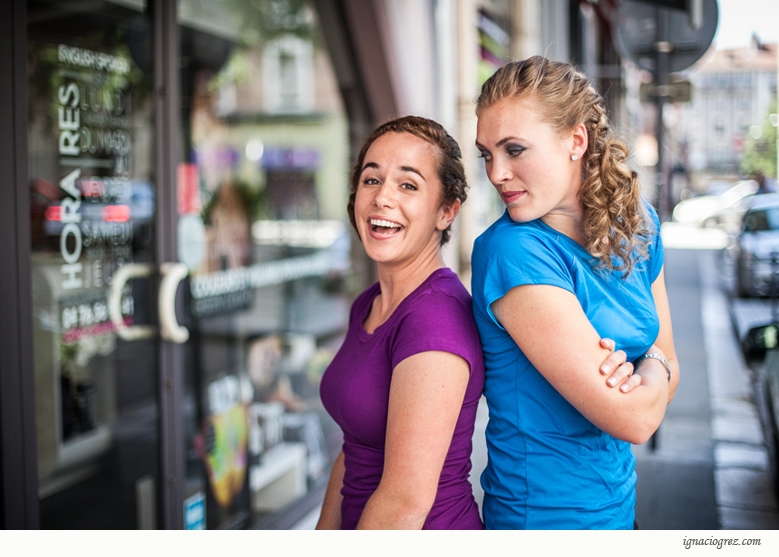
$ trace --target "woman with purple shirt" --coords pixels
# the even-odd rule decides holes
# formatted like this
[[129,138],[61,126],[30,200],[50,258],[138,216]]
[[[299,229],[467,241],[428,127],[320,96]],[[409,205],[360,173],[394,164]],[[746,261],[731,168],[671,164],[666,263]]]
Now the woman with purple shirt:
[[484,371],[481,347],[472,314],[471,298],[455,274],[445,266],[440,249],[465,198],[466,182],[457,143],[435,122],[419,117],[406,117],[381,125],[366,141],[352,170],[349,215],[370,258],[377,262],[379,282],[362,293],[352,305],[349,329],[344,343],[322,379],[321,396],[325,407],[344,432],[343,448],[334,465],[318,525],[319,529],[375,528],[380,529],[483,529],[483,525],[469,482],[471,443],[477,405],[482,392]]
[[[317,529],[484,529],[469,481],[471,444],[476,413],[484,382],[483,354],[473,316],[471,297],[456,276],[444,263],[440,247],[449,239],[450,227],[466,197],[467,186],[458,145],[439,124],[421,117],[405,117],[383,124],[368,137],[350,174],[349,216],[369,257],[377,263],[379,281],[354,300],[346,340],[324,375],[320,388],[323,405],[343,430],[343,448],[333,467]],[[616,352],[607,361],[620,379],[631,370],[624,363],[624,353]]]

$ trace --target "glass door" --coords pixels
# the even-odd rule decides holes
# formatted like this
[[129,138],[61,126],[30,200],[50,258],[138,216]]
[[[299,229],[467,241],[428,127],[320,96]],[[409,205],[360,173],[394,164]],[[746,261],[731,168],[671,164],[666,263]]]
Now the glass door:
[[156,295],[149,280],[130,280],[153,273],[156,199],[151,34],[145,0],[112,0],[85,2],[28,0],[29,165],[31,209],[33,321],[40,525],[47,529],[127,529],[159,527],[159,432],[157,335],[151,327],[156,323]]
[[[225,528],[278,527],[282,518],[319,501],[340,442],[340,432],[322,409],[318,380],[341,343],[356,285],[351,275],[350,234],[346,210],[349,166],[348,123],[330,58],[324,47],[316,12],[309,0],[169,0],[148,6],[146,0],[28,0],[29,171],[30,175],[35,386],[40,522],[45,529]],[[158,80],[180,84],[178,95],[168,95]]]
[[186,347],[185,425],[188,478],[185,491],[185,526],[195,528],[274,527],[275,520],[325,484],[330,465],[340,446],[340,433],[324,412],[319,399],[319,379],[339,345],[348,320],[350,255],[349,228],[346,212],[349,164],[348,124],[330,59],[323,45],[314,5],[306,0],[178,0],[181,73],[181,164],[178,170],[179,260],[189,268],[189,341]]

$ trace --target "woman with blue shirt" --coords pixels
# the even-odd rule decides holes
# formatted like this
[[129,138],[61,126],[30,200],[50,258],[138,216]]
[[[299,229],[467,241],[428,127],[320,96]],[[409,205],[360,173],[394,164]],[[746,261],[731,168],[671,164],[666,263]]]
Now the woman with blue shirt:
[[[477,145],[485,160],[487,174],[507,207],[506,212],[475,243],[472,261],[474,312],[485,355],[485,393],[490,416],[486,434],[489,458],[482,480],[484,491],[483,516],[487,529],[634,529],[636,464],[630,445],[646,442],[659,426],[679,380],[663,271],[663,252],[657,215],[641,198],[637,175],[626,165],[627,147],[611,134],[602,99],[583,75],[570,65],[536,57],[505,65],[483,85],[477,104]],[[603,389],[602,377],[610,371],[599,365],[609,353],[597,340],[609,337],[634,365],[633,374],[615,379],[611,389]]]

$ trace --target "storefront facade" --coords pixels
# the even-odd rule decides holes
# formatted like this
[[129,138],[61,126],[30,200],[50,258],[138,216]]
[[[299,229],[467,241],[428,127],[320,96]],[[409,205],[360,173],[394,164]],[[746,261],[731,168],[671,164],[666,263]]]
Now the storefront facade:
[[[506,59],[542,52],[568,31],[539,24],[558,17],[537,0],[228,0],[12,0],[0,4],[0,178],[0,262],[0,527],[58,529],[288,528],[321,501],[331,463],[340,448],[340,432],[321,408],[318,380],[343,339],[351,299],[375,278],[345,215],[350,160],[375,124],[410,112],[437,119],[460,141],[472,191],[444,258],[467,281],[471,241],[494,217],[499,205],[476,160],[473,102],[480,82]],[[551,2],[579,18],[576,0]]]
[[[346,3],[325,1],[107,0],[86,3],[55,0],[30,0],[3,3],[2,72],[12,78],[2,85],[1,141],[4,163],[2,221],[6,233],[0,379],[0,443],[2,447],[2,512],[0,522],[6,528],[83,529],[236,528],[285,528],[319,501],[341,436],[322,408],[318,394],[319,378],[340,344],[353,294],[367,280],[344,212],[352,146],[373,123],[375,110],[363,87],[359,63],[352,59]],[[336,37],[345,44],[336,70],[328,45]]]

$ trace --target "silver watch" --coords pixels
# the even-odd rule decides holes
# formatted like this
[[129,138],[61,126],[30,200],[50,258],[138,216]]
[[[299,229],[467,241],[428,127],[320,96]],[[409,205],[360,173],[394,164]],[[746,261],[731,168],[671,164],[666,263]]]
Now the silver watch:
[[664,366],[667,372],[668,382],[670,382],[672,377],[672,373],[669,364],[665,358],[661,355],[656,353],[651,353],[647,352],[642,356],[634,363],[634,367],[637,369],[640,363],[646,359],[655,359],[661,362]]

